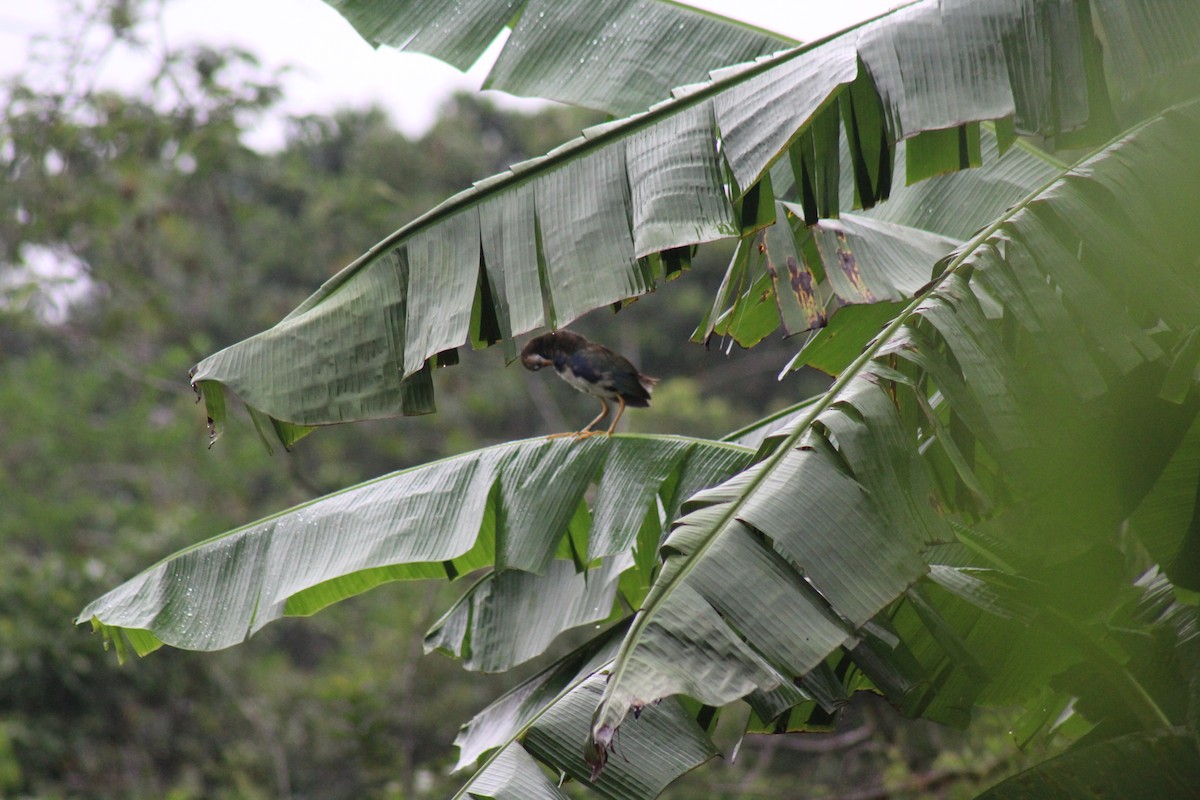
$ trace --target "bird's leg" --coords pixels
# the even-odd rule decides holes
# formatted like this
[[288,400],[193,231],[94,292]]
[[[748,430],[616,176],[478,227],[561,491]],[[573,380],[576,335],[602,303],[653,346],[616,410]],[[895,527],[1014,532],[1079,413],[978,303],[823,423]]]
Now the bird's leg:
[[606,399],[600,398],[602,405],[602,412],[576,434],[577,437],[584,438],[599,434],[601,432],[591,430],[594,425],[604,419],[610,412],[610,408]]
[[614,419],[607,430],[607,435],[611,436],[613,433],[626,407],[626,402],[622,396],[618,396],[619,405],[619,409]]

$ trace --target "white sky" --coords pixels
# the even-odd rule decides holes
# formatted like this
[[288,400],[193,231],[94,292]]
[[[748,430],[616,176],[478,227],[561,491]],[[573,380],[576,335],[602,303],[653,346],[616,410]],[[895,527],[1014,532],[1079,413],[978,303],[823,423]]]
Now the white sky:
[[[421,135],[433,121],[439,103],[456,89],[478,89],[496,53],[489,53],[466,75],[433,59],[385,48],[377,52],[367,45],[339,15],[320,0],[168,0],[162,27],[169,46],[238,44],[261,58],[266,67],[294,66],[295,70],[285,82],[283,114],[327,113],[343,107],[362,107],[373,102],[387,108],[398,126],[411,135]],[[693,0],[688,3],[802,40],[813,40],[901,4],[903,0]],[[25,69],[33,36],[53,32],[61,10],[56,0],[0,0],[0,77]],[[133,84],[146,73],[116,57],[104,66],[103,83]],[[251,138],[251,145],[270,147],[282,143],[282,125],[275,122]],[[507,100],[497,92],[486,93],[507,106],[530,107],[530,101]]]

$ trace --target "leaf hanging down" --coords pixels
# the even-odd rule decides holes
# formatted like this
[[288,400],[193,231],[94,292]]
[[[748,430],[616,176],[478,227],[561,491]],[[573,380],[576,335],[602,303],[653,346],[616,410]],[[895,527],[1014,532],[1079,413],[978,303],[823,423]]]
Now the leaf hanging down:
[[[900,597],[911,597],[937,630],[933,606],[910,588],[926,569],[923,551],[930,543],[954,541],[947,515],[983,516],[993,532],[1022,550],[1021,541],[1055,541],[1037,551],[1049,562],[1066,563],[1118,529],[1182,441],[1191,418],[1185,409],[1153,439],[1126,436],[1111,419],[1114,413],[1156,415],[1161,405],[1149,361],[1163,355],[1159,343],[1184,338],[1200,320],[1200,282],[1193,267],[1200,240],[1184,198],[1200,185],[1200,162],[1177,157],[1200,137],[1200,104],[1167,111],[1016,204],[955,252],[942,276],[892,320],[827,393],[770,436],[777,442],[770,456],[728,482],[696,494],[665,543],[665,566],[624,639],[592,727],[596,748],[607,747],[626,713],[667,695],[687,694],[711,705],[788,686],[839,648],[853,649],[867,620]],[[970,664],[969,650],[940,633],[940,644]],[[1162,712],[1152,706],[1140,710],[1151,719]],[[960,580],[950,587],[970,595]]]
[[[1093,657],[1068,645],[1036,616],[1050,603],[1038,594],[1038,583],[996,570],[933,563],[928,576],[885,612],[888,628],[900,644],[872,643],[849,654],[853,661],[876,682],[882,673],[884,681],[876,684],[903,713],[953,725],[967,725],[972,707],[1011,707],[1036,700],[1039,706],[1060,709],[1070,700],[1070,691],[1047,692],[1054,676]],[[967,556],[967,564],[972,560],[962,547],[943,543],[926,554]],[[1119,581],[1104,585],[1112,596],[1123,586]]]
[[[140,654],[165,643],[180,648],[210,650],[237,644],[282,615],[309,615],[332,603],[392,580],[453,577],[494,564],[501,582],[572,582],[553,559],[575,553],[580,570],[587,564],[588,537],[603,551],[618,553],[634,544],[613,528],[626,518],[615,507],[637,519],[658,521],[658,503],[670,508],[680,487],[692,490],[721,481],[746,465],[754,453],[745,447],[677,437],[615,437],[583,440],[527,440],[481,450],[375,479],[213,538],[176,553],[90,604],[78,618],[98,625],[110,639],[126,635]],[[610,565],[583,579],[599,583],[595,603],[604,613],[585,605],[568,613],[547,607],[560,595],[549,591],[541,596],[541,609],[525,610],[561,626],[546,632],[534,643],[541,647],[564,628],[607,617],[613,601]],[[496,615],[480,615],[459,633],[466,641],[485,642],[495,636]],[[526,641],[513,655],[479,654],[489,664],[531,657],[535,648]],[[594,517],[589,525],[583,496],[597,482]],[[506,569],[530,573],[529,578],[504,577]],[[636,481],[642,487],[636,495],[626,489]]]
[[1200,481],[1200,418],[1187,431],[1187,445],[1175,454],[1130,520],[1132,529],[1157,563],[1175,586],[1200,592],[1200,533],[1195,522],[1197,486]]
[[[627,730],[621,741],[621,753],[602,774],[595,774],[576,745],[586,733],[591,711],[603,690],[604,676],[593,671],[573,677],[548,703],[530,706],[530,719],[503,736],[501,745],[455,797],[536,798],[560,798],[557,788],[550,792],[535,758],[563,776],[589,787],[601,796],[615,800],[653,800],[671,781],[714,756],[717,752],[700,727],[677,701],[671,700],[646,710]],[[540,675],[529,684],[517,690],[527,697],[557,684],[554,674],[549,681]],[[492,713],[494,706],[484,711],[467,729]]]
[[496,755],[487,768],[470,782],[469,797],[490,800],[567,800],[568,796],[555,784],[519,744],[512,744]]
[[[1063,166],[1041,151],[1019,144],[1002,153],[997,135],[986,125],[980,132],[983,161],[982,167],[933,177],[916,184],[894,187],[887,201],[842,220],[843,226],[817,221],[808,234],[798,233],[797,247],[808,259],[810,273],[830,276],[831,284],[846,275],[844,251],[852,258],[860,276],[886,271],[898,278],[882,282],[883,292],[871,291],[871,280],[863,285],[878,299],[872,302],[863,292],[833,291],[837,304],[826,310],[827,323],[810,336],[788,367],[794,369],[809,365],[836,376],[901,308],[896,301],[905,301],[932,277],[933,266],[944,256],[1012,205],[1058,174]],[[896,171],[905,170],[911,145],[903,143],[896,148]],[[805,235],[824,246],[806,248]],[[848,175],[843,181],[843,196],[850,191]]]
[[1071,751],[1011,777],[979,796],[979,800],[1016,800],[1020,798],[1051,796],[1065,800],[1083,800],[1097,797],[1097,787],[1104,787],[1104,793],[1113,797],[1185,797],[1193,795],[1200,782],[1200,759],[1197,755],[1195,742],[1182,727],[1135,733]]
[[621,742],[623,755],[627,749],[637,755],[618,765],[614,763],[611,778],[608,769],[600,776],[585,759],[577,744],[581,733],[586,736],[592,713],[604,690],[605,676],[597,673],[562,701],[550,707],[529,730],[525,740],[525,747],[546,762],[562,766],[566,774],[577,781],[591,784],[600,794],[614,798],[655,798],[674,778],[716,755],[715,749],[704,732],[676,699],[647,710],[627,728]]
[[507,27],[512,29],[483,87],[523,96],[541,97],[597,109],[617,116],[635,113],[668,95],[672,87],[704,80],[710,70],[795,46],[796,42],[735,20],[662,0],[467,0],[398,3],[387,0],[325,0],[343,15],[368,42],[428,54],[466,71]]
[[586,624],[602,622],[612,616],[619,575],[632,564],[632,557],[609,558],[599,566],[580,571],[570,560],[557,560],[550,564],[545,575],[536,575],[518,570],[492,572],[482,578],[431,628],[425,639],[426,653],[436,649],[460,659],[465,669],[486,672],[502,672],[541,654],[560,632]]
[[[839,117],[852,151],[852,169],[863,205],[871,205],[891,191],[893,141],[997,117],[1017,119],[1017,130],[1055,136],[1082,101],[1053,88],[1077,73],[1101,76],[1087,64],[1081,41],[1093,34],[1078,21],[1074,2],[1050,19],[1037,3],[983,0],[970,3],[922,3],[820,43],[716,74],[708,83],[680,89],[676,98],[638,116],[586,132],[582,138],[476,185],[394,233],[330,280],[279,325],[203,360],[193,374],[212,410],[222,408],[225,386],[266,417],[298,427],[431,410],[429,384],[409,385],[441,354],[469,341],[483,343],[514,337],[539,325],[561,326],[592,308],[620,302],[655,287],[654,265],[695,244],[737,234],[735,201],[754,195],[768,168],[811,131],[823,131],[819,148],[814,139],[809,162],[819,186],[833,186],[841,165],[827,138]],[[1163,65],[1154,63],[1115,77],[1112,94],[1137,84]],[[1139,35],[1153,24],[1140,6],[1120,18]],[[1196,4],[1175,0],[1169,5],[1180,16],[1200,15]],[[1038,58],[1045,68],[1026,76],[1016,66]],[[960,149],[963,136],[929,146]],[[974,127],[965,135],[969,152],[978,151]],[[1110,24],[1103,8],[1096,8],[1101,24]],[[904,47],[903,72],[894,60]]]
[[[756,714],[752,729],[763,732],[808,730],[828,724],[828,715],[855,690],[878,690],[903,714],[955,725],[966,725],[972,707],[1012,707],[1019,703],[1036,712],[1020,724],[1022,738],[1056,721],[1081,689],[1061,680],[1065,672],[1100,668],[1118,679],[1102,703],[1104,715],[1117,708],[1144,705],[1144,696],[1132,689],[1130,678],[1138,673],[1123,665],[1130,657],[1119,636],[1075,618],[1062,605],[1062,593],[1036,577],[1040,564],[1019,554],[1004,571],[987,567],[966,546],[945,542],[924,549],[931,565],[929,574],[865,627],[859,645],[833,653],[816,671],[803,676],[800,689],[785,688],[746,697]],[[1099,598],[1113,618],[1127,618],[1135,602],[1129,591],[1131,575],[1119,571],[1097,575],[1085,588],[1073,586],[1069,594]],[[1143,602],[1140,615],[1148,618],[1142,632],[1155,641],[1170,639],[1170,624],[1158,610]],[[1169,647],[1141,655],[1142,665],[1167,663]],[[959,528],[964,540],[991,537]],[[1061,584],[1061,567],[1049,579]],[[1090,723],[1075,719],[1076,727]]]
[[[889,201],[853,214],[846,204],[838,221],[810,219],[809,203],[781,202],[776,217],[787,222],[739,244],[707,325],[698,329],[694,339],[704,341],[715,334],[728,336],[743,346],[751,346],[783,325],[785,334],[816,330],[788,368],[811,365],[835,375],[854,359],[866,344],[915,292],[930,280],[934,265],[969,236],[1062,169],[1045,154],[1020,145],[1000,154],[996,135],[986,127],[981,132],[984,166],[893,188]],[[804,194],[782,179],[775,182],[782,198]],[[904,170],[909,147],[902,143],[896,148],[896,170]],[[852,192],[846,172],[839,196],[849,198]],[[849,162],[850,154],[843,144],[842,163]],[[770,313],[771,300],[778,313]]]
[[[1019,141],[1004,147],[994,125],[982,125],[979,130],[982,164],[978,167],[931,177],[916,183],[897,185],[892,190],[888,200],[858,213],[875,221],[907,227],[961,242],[965,241],[1030,193],[1058,175],[1066,164],[1049,153]],[[898,173],[907,169],[910,142],[902,142],[895,149],[895,168]],[[843,193],[849,192],[851,175],[844,172]],[[849,157],[843,152],[843,161]]]
[[627,625],[627,619],[600,633],[496,699],[460,728],[454,743],[459,751],[459,757],[452,770],[457,772],[476,764],[482,757],[518,740],[544,709],[595,674],[611,662]]
[[585,736],[591,712],[603,688],[602,668],[609,663],[625,628],[623,624],[609,629],[499,698],[462,728],[455,742],[461,751],[456,770],[474,764],[486,754],[492,753],[456,796],[523,797],[559,797],[547,790],[535,758],[559,774],[590,785],[602,796],[622,800],[650,800],[675,778],[715,755],[715,749],[698,724],[674,700],[648,710],[622,741],[621,756],[600,776],[593,775],[577,744]]
[[[1026,625],[1037,611],[1024,602],[1027,598],[992,576],[993,570],[954,567],[934,562],[928,575],[864,627],[857,643],[834,652],[818,668],[797,681],[798,686],[751,694],[745,699],[755,711],[749,729],[767,733],[826,729],[832,714],[858,690],[880,691],[903,714],[955,725],[966,724],[972,702],[1010,706],[1023,700],[1075,661],[1063,655],[1060,641]],[[944,556],[956,546],[943,544],[925,550]]]
[[[1153,14],[1144,17],[1126,0],[1093,0],[1104,30],[1123,35],[1108,35],[1105,40],[1105,45],[1117,70],[1130,73],[1125,82],[1131,91],[1144,87],[1152,78],[1177,69],[1181,65],[1194,64],[1197,55],[1194,49],[1195,36],[1200,35],[1200,19],[1191,7],[1168,3],[1156,4]],[[1160,84],[1156,89],[1169,91],[1172,87]],[[1195,88],[1185,86],[1181,87],[1188,91]]]
[[[746,348],[755,345],[782,324],[786,336],[822,328],[845,306],[889,304],[910,299],[931,278],[931,267],[961,243],[913,228],[875,221],[869,217],[843,213],[838,220],[827,220],[806,228],[801,223],[799,206],[779,201],[776,223],[759,236],[739,242],[723,287],[746,287],[733,298],[732,304],[694,337],[705,342],[714,335],[727,336]],[[857,346],[850,358],[859,352],[865,340],[851,341],[849,347]],[[733,292],[723,292],[719,302]]]
[[[1138,615],[1142,621],[1164,626],[1170,630],[1173,637],[1181,646],[1191,646],[1200,639],[1200,609],[1195,605],[1180,600],[1177,596],[1173,584],[1156,568],[1151,568],[1136,582],[1140,592]],[[1200,713],[1200,706],[1189,714]],[[1194,732],[1200,737],[1200,728]],[[1198,691],[1200,687],[1193,687],[1193,692]]]

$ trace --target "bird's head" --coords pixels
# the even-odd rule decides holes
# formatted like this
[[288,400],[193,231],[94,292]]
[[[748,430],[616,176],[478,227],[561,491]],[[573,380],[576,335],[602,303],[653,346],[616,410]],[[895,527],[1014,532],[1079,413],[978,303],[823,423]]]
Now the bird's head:
[[553,361],[537,353],[529,353],[523,352],[521,356],[521,362],[526,368],[532,371],[536,371],[546,366],[553,366]]
[[555,365],[555,355],[565,356],[572,354],[581,347],[587,344],[587,340],[582,336],[566,330],[560,330],[547,333],[534,338],[527,343],[522,350],[520,358],[522,364],[529,370],[536,371],[544,367]]

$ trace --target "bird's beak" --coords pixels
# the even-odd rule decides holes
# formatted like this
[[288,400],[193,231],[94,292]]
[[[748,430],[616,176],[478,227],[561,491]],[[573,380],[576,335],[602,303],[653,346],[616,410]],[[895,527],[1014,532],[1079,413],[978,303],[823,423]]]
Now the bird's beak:
[[525,367],[532,371],[536,371],[543,367],[552,365],[554,363],[551,360],[537,354],[530,354],[522,357],[522,362]]

